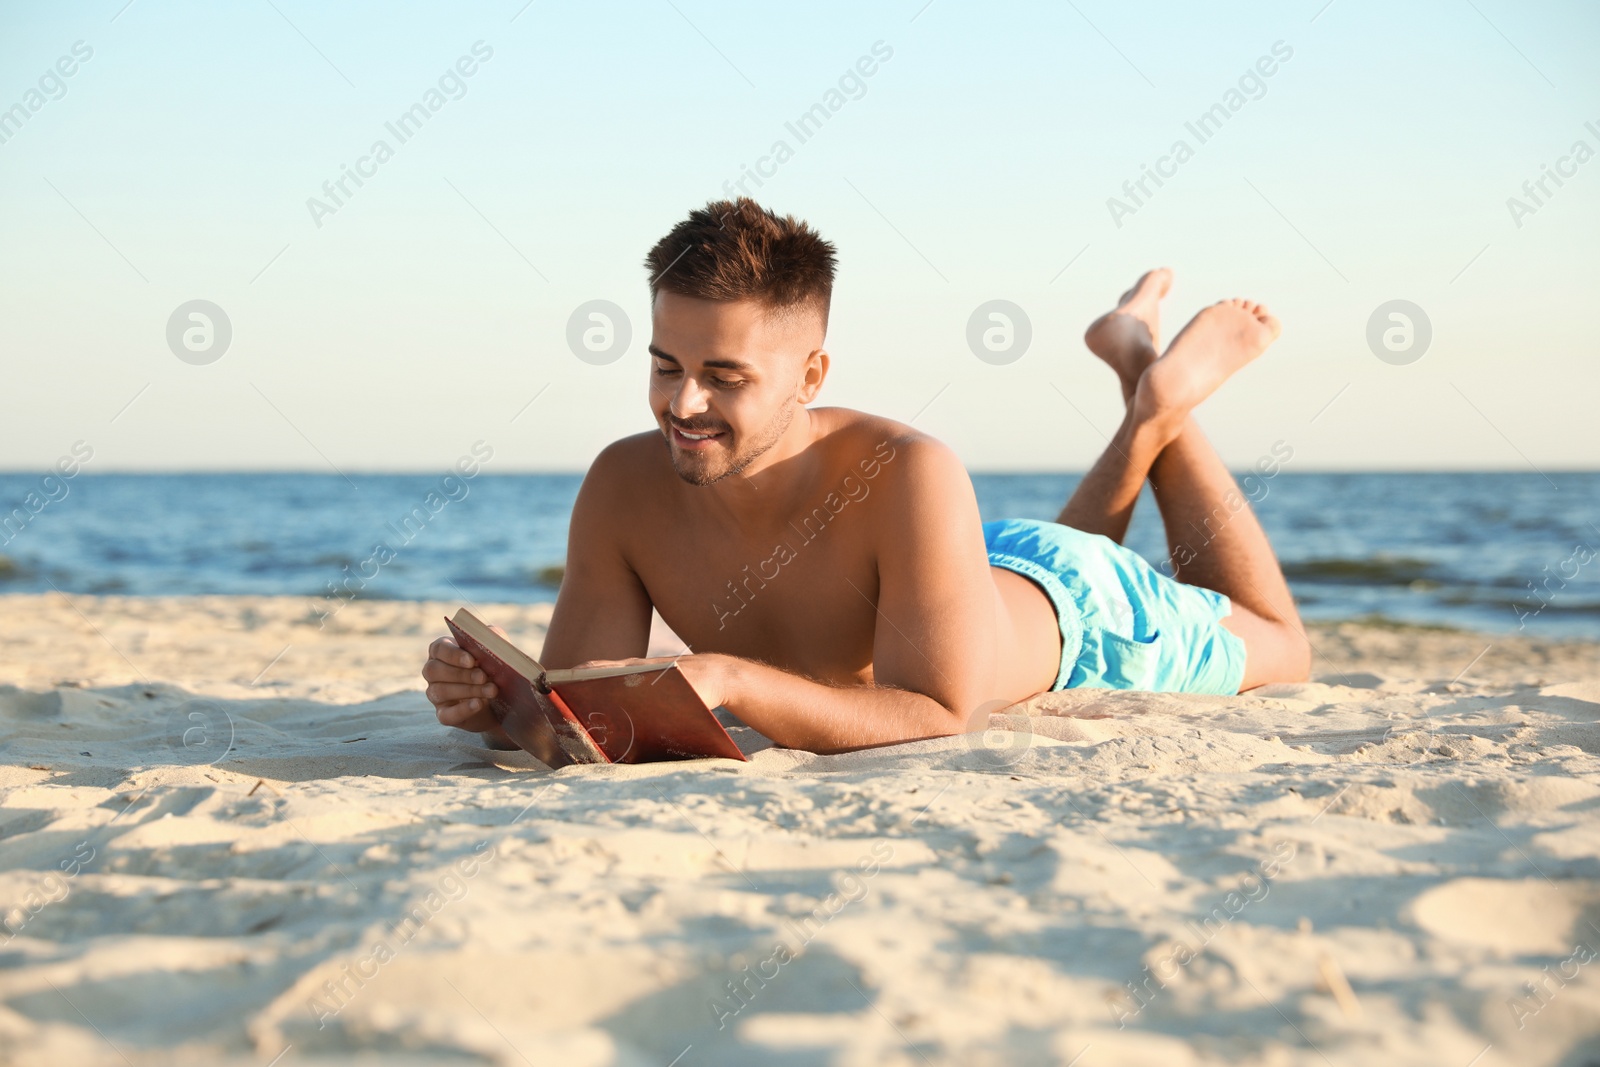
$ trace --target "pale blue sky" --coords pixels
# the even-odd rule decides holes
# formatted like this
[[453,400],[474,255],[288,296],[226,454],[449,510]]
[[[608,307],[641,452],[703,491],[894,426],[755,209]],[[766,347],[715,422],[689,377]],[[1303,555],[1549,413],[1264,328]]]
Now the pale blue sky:
[[[1201,411],[1227,459],[1243,467],[1285,440],[1299,468],[1600,467],[1592,293],[1600,279],[1600,159],[1588,161],[1517,227],[1506,201],[1581,140],[1600,151],[1600,11],[1594,4],[1495,0],[1193,4],[904,2],[757,5],[691,0],[604,3],[342,4],[112,0],[106,3],[0,6],[0,109],[19,103],[79,40],[94,54],[0,146],[0,469],[42,469],[83,438],[96,449],[90,469],[441,469],[482,438],[497,450],[489,469],[581,469],[606,441],[652,426],[645,403],[648,306],[640,259],[656,237],[784,138],[795,153],[755,195],[814,222],[841,250],[830,345],[835,367],[821,399],[909,420],[952,444],[975,469],[1083,469],[1117,416],[1113,380],[1080,346],[1081,328],[1148,265],[1173,265],[1172,325],[1212,299],[1243,294],[1267,301],[1286,321],[1284,340]],[[1380,362],[1364,340],[1372,310],[1397,297],[1418,303],[1433,321],[1432,347],[1409,366]],[[605,367],[577,360],[564,339],[572,310],[593,298],[616,302],[634,323],[629,352]],[[991,298],[1021,305],[1033,324],[1030,350],[1007,366],[981,362],[966,346],[967,317]],[[167,348],[168,316],[194,298],[220,304],[233,323],[231,348],[214,364],[188,365]],[[494,53],[405,145],[384,130],[480,40]],[[893,54],[806,144],[785,129],[879,41]],[[1206,144],[1185,129],[1279,41],[1293,54]],[[1106,202],[1182,137],[1195,154],[1119,229]],[[319,229],[306,202],[382,137],[395,152]]]

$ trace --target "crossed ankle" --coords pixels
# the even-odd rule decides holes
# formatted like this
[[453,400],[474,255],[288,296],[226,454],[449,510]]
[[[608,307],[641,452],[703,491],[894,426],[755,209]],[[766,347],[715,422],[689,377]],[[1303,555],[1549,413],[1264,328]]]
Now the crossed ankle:
[[1155,408],[1143,409],[1136,402],[1129,407],[1127,426],[1131,442],[1157,453],[1180,436],[1188,420],[1189,412],[1185,410]]
[[1191,413],[1193,405],[1179,401],[1169,383],[1159,381],[1156,374],[1147,371],[1140,379],[1130,398],[1128,408],[1130,417],[1135,423],[1149,426],[1156,430],[1169,429],[1172,437],[1176,437],[1182,426]]

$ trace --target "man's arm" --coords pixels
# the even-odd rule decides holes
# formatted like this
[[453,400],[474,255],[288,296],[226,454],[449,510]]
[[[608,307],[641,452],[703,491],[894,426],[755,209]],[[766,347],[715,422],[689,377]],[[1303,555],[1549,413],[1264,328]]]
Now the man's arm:
[[630,498],[629,484],[637,467],[638,441],[629,439],[611,444],[599,454],[586,475],[575,502],[569,528],[566,568],[539,661],[549,669],[568,668],[587,660],[644,656],[648,648],[652,607],[647,591],[623,554],[620,534],[631,527],[638,501]]
[[[821,753],[964,732],[977,711],[996,696],[998,602],[983,543],[980,518],[970,478],[952,451],[928,437],[895,442],[897,453],[874,489],[870,514],[841,515],[839,522],[869,520],[878,563],[877,618],[873,649],[874,685],[845,687],[826,685],[759,662],[722,655],[684,656],[678,663],[702,697],[723,704],[742,721],[784,746]],[[867,600],[872,590],[857,590]]]
[[[605,448],[592,464],[580,488],[570,521],[566,568],[539,660],[548,668],[568,667],[587,659],[639,657],[647,651],[652,606],[641,582],[622,556],[617,533],[626,527],[627,506],[625,440]],[[442,724],[490,735],[504,744],[510,744],[487,708],[496,691],[473,658],[446,636],[433,641],[422,674],[429,684],[425,692]]]

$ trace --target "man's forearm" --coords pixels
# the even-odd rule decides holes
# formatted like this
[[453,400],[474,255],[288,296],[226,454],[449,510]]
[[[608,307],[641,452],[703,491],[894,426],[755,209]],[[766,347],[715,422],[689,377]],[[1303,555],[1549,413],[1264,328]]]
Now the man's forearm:
[[722,704],[742,721],[784,747],[824,753],[959,733],[966,729],[965,716],[918,692],[873,686],[834,687],[751,660],[724,655]]

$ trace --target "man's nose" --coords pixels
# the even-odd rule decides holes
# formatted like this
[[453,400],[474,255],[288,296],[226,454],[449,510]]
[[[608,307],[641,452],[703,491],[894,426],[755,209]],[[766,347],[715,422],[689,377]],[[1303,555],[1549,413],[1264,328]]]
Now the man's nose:
[[708,391],[701,386],[695,378],[685,374],[679,387],[675,392],[669,405],[670,413],[681,420],[687,420],[707,410],[708,406],[707,399]]

